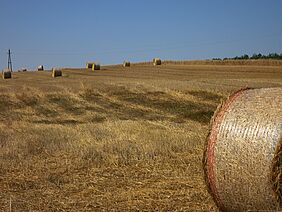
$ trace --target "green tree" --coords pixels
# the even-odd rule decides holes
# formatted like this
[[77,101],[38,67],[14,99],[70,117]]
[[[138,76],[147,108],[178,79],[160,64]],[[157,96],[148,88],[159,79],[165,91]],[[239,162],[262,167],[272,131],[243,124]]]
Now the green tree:
[[245,53],[242,57],[242,59],[249,59],[249,56],[246,54]]

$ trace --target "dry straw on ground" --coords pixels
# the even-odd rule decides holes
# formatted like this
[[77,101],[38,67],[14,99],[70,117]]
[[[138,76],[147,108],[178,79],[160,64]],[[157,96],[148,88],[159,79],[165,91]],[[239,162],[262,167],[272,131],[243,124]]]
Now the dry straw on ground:
[[153,64],[154,66],[159,65],[161,65],[161,59],[159,58],[154,58],[153,60]]
[[213,120],[211,130],[207,140],[207,143],[203,161],[206,178],[209,190],[220,209],[224,211],[270,210],[276,210],[281,202],[281,181],[280,177],[282,173],[280,165],[281,151],[282,119],[282,88],[267,88],[263,89],[247,89],[241,90],[231,96],[216,112]]
[[52,68],[52,77],[58,77],[62,76],[62,70],[58,68]]
[[7,79],[12,78],[12,74],[10,70],[8,69],[6,69],[2,71],[2,77],[3,79]]
[[249,60],[189,60],[177,61],[169,60],[163,61],[163,64],[167,64],[184,65],[218,65],[237,66],[281,66],[282,64],[282,60],[266,59],[253,60],[247,59]]
[[130,65],[131,65],[129,61],[124,61],[123,63],[123,67],[130,67]]
[[207,192],[203,177],[201,158],[210,119],[221,98],[247,84],[253,87],[282,86],[282,67],[232,66],[212,66],[168,65],[154,67],[151,61],[140,65],[131,64],[130,71],[126,71],[121,65],[107,66],[94,74],[84,69],[61,69],[65,77],[52,79],[49,72],[12,73],[15,80],[3,80],[0,86],[0,191],[0,211],[9,211],[11,202],[11,211],[154,211],[218,211],[211,197]]

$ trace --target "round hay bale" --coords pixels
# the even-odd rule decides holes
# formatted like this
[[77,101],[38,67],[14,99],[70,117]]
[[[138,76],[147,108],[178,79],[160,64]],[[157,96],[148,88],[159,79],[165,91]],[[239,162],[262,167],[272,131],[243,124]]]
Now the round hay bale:
[[12,72],[8,69],[6,69],[2,71],[2,78],[4,79],[8,79],[12,78]]
[[86,69],[91,69],[92,71],[95,63],[91,62],[87,62],[86,65]]
[[159,65],[161,65],[161,59],[159,58],[154,58],[153,60],[153,64],[154,66]]
[[271,210],[276,210],[281,203],[282,176],[282,146],[282,88],[265,88],[263,89],[243,89],[230,96],[227,101],[218,108],[213,118],[204,153],[203,161],[205,177],[208,189],[219,208],[223,211]]
[[91,70],[100,70],[101,67],[100,64],[96,64],[95,62],[93,69]]
[[62,70],[57,68],[52,68],[52,76],[53,78],[62,76]]
[[130,67],[130,65],[131,65],[129,61],[124,61],[123,63],[123,67]]
[[44,69],[43,65],[39,65],[37,69],[39,71],[44,71]]
[[87,63],[86,64],[86,69],[91,69],[92,71],[96,70],[100,70],[100,64],[93,62],[89,62]]
[[28,70],[26,68],[22,68],[17,71],[19,72],[26,72]]
[[274,189],[279,205],[280,210],[282,207],[282,173],[282,134],[281,137],[276,149],[272,163],[272,174],[271,179],[273,186],[273,191]]

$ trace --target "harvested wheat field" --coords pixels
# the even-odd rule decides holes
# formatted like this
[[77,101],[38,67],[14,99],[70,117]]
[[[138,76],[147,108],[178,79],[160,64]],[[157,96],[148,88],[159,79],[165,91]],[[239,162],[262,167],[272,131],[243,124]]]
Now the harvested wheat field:
[[219,211],[208,192],[205,183],[202,162],[204,147],[209,129],[209,122],[218,105],[232,93],[243,87],[282,87],[282,65],[259,65],[255,64],[241,65],[194,65],[182,63],[170,63],[164,61],[161,66],[154,66],[150,63],[131,64],[130,68],[125,72],[122,65],[104,66],[95,72],[84,69],[63,69],[63,77],[51,78],[51,71],[37,72],[14,73],[11,80],[0,80],[0,211],[73,211],[97,211],[101,210],[124,211]]

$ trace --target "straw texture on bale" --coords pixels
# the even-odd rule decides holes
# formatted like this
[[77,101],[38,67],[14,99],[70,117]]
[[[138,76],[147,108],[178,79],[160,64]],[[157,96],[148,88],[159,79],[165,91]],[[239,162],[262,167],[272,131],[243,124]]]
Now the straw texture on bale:
[[58,77],[62,76],[62,70],[61,69],[53,68],[52,71],[52,77]]
[[4,79],[8,79],[12,78],[12,72],[9,70],[3,70],[2,73],[2,78]]
[[279,205],[280,210],[282,207],[282,133],[280,136],[280,140],[277,146],[274,156],[272,164],[272,174],[271,179],[273,186],[273,191],[274,189]]
[[159,65],[161,65],[161,59],[159,58],[154,58],[153,60],[153,64],[154,66]]
[[205,148],[203,160],[205,178],[209,191],[219,208],[223,211],[271,210],[277,210],[281,205],[282,181],[282,146],[282,88],[265,88],[263,89],[243,89],[230,96],[227,101],[218,108],[213,118],[210,131]]
[[38,66],[38,69],[36,70],[40,71],[44,71],[44,69],[43,65]]
[[123,63],[123,67],[130,67],[130,65],[131,65],[129,61],[124,61]]

